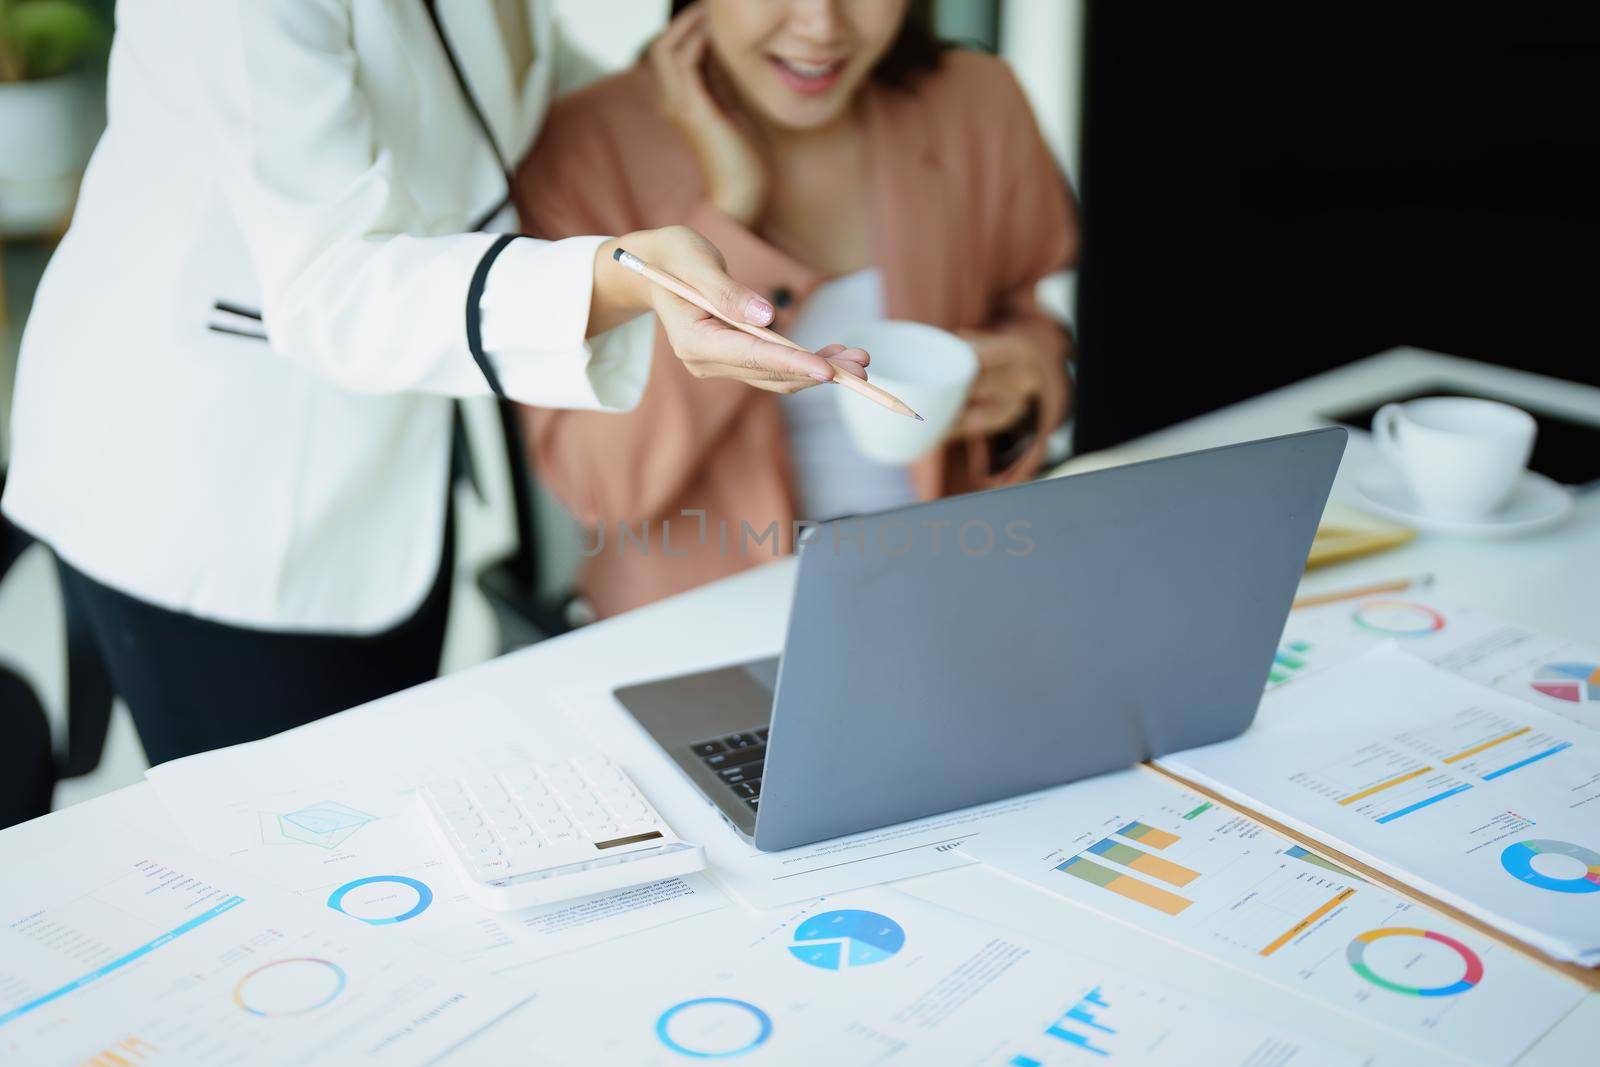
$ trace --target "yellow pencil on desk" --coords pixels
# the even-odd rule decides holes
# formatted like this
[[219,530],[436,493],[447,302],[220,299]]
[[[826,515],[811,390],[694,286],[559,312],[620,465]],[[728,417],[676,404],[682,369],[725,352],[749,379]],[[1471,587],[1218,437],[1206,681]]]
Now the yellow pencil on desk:
[[1414,578],[1404,578],[1326,593],[1297,598],[1292,605],[1292,610],[1381,594],[1398,592],[1430,586],[1434,580],[1432,574],[1425,574]]
[[[618,263],[671,292],[725,323],[749,335],[799,351],[811,351],[769,329],[735,320],[716,308],[714,304],[691,286],[677,278],[652,266],[619,246],[612,255]],[[839,371],[832,381],[896,413],[921,421],[923,417],[894,395],[845,371]]]

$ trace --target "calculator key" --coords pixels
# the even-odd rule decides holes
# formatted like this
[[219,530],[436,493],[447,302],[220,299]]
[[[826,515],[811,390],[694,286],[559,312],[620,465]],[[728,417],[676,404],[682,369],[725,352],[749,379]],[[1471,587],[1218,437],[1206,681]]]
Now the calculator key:
[[738,783],[733,786],[735,791],[739,796],[747,798],[755,797],[759,795],[759,779]]
[[494,838],[491,832],[486,829],[477,829],[465,831],[457,831],[454,838],[464,846],[487,844],[492,843]]
[[759,801],[759,797],[749,797],[745,802],[753,811],[758,809]]
[[592,837],[602,840],[610,839],[622,836],[622,828],[620,824],[610,821],[594,824],[589,824],[585,827]]
[[464,850],[468,858],[474,862],[479,863],[495,859],[504,855],[503,849],[491,844],[477,845],[469,847]]
[[746,732],[729,736],[723,740],[730,749],[746,748],[758,745],[759,741],[753,733]]
[[517,817],[517,819],[493,823],[492,828],[497,834],[504,837],[529,836],[535,831],[528,821]]
[[596,785],[607,785],[627,782],[626,778],[620,769],[608,760],[599,760],[588,763],[582,768],[585,775]]
[[630,799],[613,805],[612,809],[618,818],[626,821],[646,817],[648,810],[642,801],[635,799]]
[[480,876],[491,878],[503,876],[511,870],[511,863],[506,859],[502,857],[474,863],[474,869]]
[[693,745],[692,748],[696,755],[706,757],[725,751],[727,746],[721,740],[711,740]]
[[562,764],[551,768],[545,772],[544,777],[545,783],[553,788],[563,792],[574,788],[586,788],[582,778],[572,767]]
[[455,795],[431,795],[430,801],[438,811],[447,815],[470,811],[472,807],[470,800],[463,795],[457,794]]
[[561,830],[552,831],[547,834],[548,840],[553,844],[562,844],[576,842],[581,840],[580,835],[573,829],[571,829],[569,823],[569,828]]
[[552,836],[557,833],[571,831],[573,827],[573,822],[564,815],[559,814],[536,819],[536,823],[539,829],[544,833]]
[[602,787],[599,791],[599,796],[605,803],[614,805],[640,799],[637,791],[630,785],[621,783]]
[[470,831],[484,826],[482,819],[475,812],[467,811],[447,815],[445,821],[451,828],[459,832]]

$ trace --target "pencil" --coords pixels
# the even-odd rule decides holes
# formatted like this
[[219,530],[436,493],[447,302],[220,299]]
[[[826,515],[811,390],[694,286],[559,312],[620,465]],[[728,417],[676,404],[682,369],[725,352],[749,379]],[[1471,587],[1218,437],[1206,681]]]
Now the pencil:
[[1430,573],[1416,578],[1405,578],[1333,592],[1308,596],[1296,599],[1292,605],[1292,609],[1297,609],[1385,593],[1400,592],[1416,587],[1425,587],[1432,584],[1434,578]]
[[[769,329],[735,320],[724,314],[699,292],[679,279],[652,266],[638,257],[619,247],[613,252],[613,258],[624,267],[641,275],[729,325],[749,335],[803,352],[811,351]],[[923,417],[894,395],[841,369],[832,381],[896,413],[921,421]]]

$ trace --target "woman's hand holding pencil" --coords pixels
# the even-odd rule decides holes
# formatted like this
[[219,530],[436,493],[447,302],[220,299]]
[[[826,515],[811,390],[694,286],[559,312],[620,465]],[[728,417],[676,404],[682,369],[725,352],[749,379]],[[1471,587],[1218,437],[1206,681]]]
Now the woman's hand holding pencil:
[[[697,377],[734,377],[762,388],[789,394],[814,382],[837,383],[893,412],[922,422],[922,417],[902,401],[866,380],[869,357],[864,351],[834,344],[812,352],[764,326],[772,317],[771,304],[725,275],[720,254],[701,236],[681,226],[632,235],[601,245],[601,255],[608,250],[617,266],[651,283],[648,287],[660,295],[652,301],[675,352]],[[701,255],[686,257],[691,269],[706,280],[695,285],[693,273],[675,274],[654,265],[624,245],[624,241],[639,249],[638,239],[669,233],[676,239],[699,243]],[[716,266],[707,270],[704,255],[713,256]],[[597,267],[597,293],[601,267]]]
[[[775,315],[771,303],[727,275],[723,258],[712,244],[688,227],[675,226],[632,233],[603,243],[597,255],[588,336],[603,332],[646,310],[653,310],[663,325],[670,345],[687,369],[698,378],[732,378],[769,391],[789,393],[848,374],[864,381],[869,357],[861,350],[833,344],[813,353],[790,343],[765,328]],[[650,275],[623,261],[624,256],[646,267]]]

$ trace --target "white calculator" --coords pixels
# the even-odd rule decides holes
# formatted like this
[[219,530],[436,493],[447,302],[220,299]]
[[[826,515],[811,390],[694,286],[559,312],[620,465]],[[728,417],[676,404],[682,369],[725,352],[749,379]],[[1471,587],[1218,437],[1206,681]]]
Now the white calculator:
[[417,790],[424,817],[440,835],[478,902],[497,910],[511,910],[641,884],[701,870],[706,866],[703,847],[679,840],[622,770],[605,757],[584,757],[523,764],[467,777],[434,781]]

